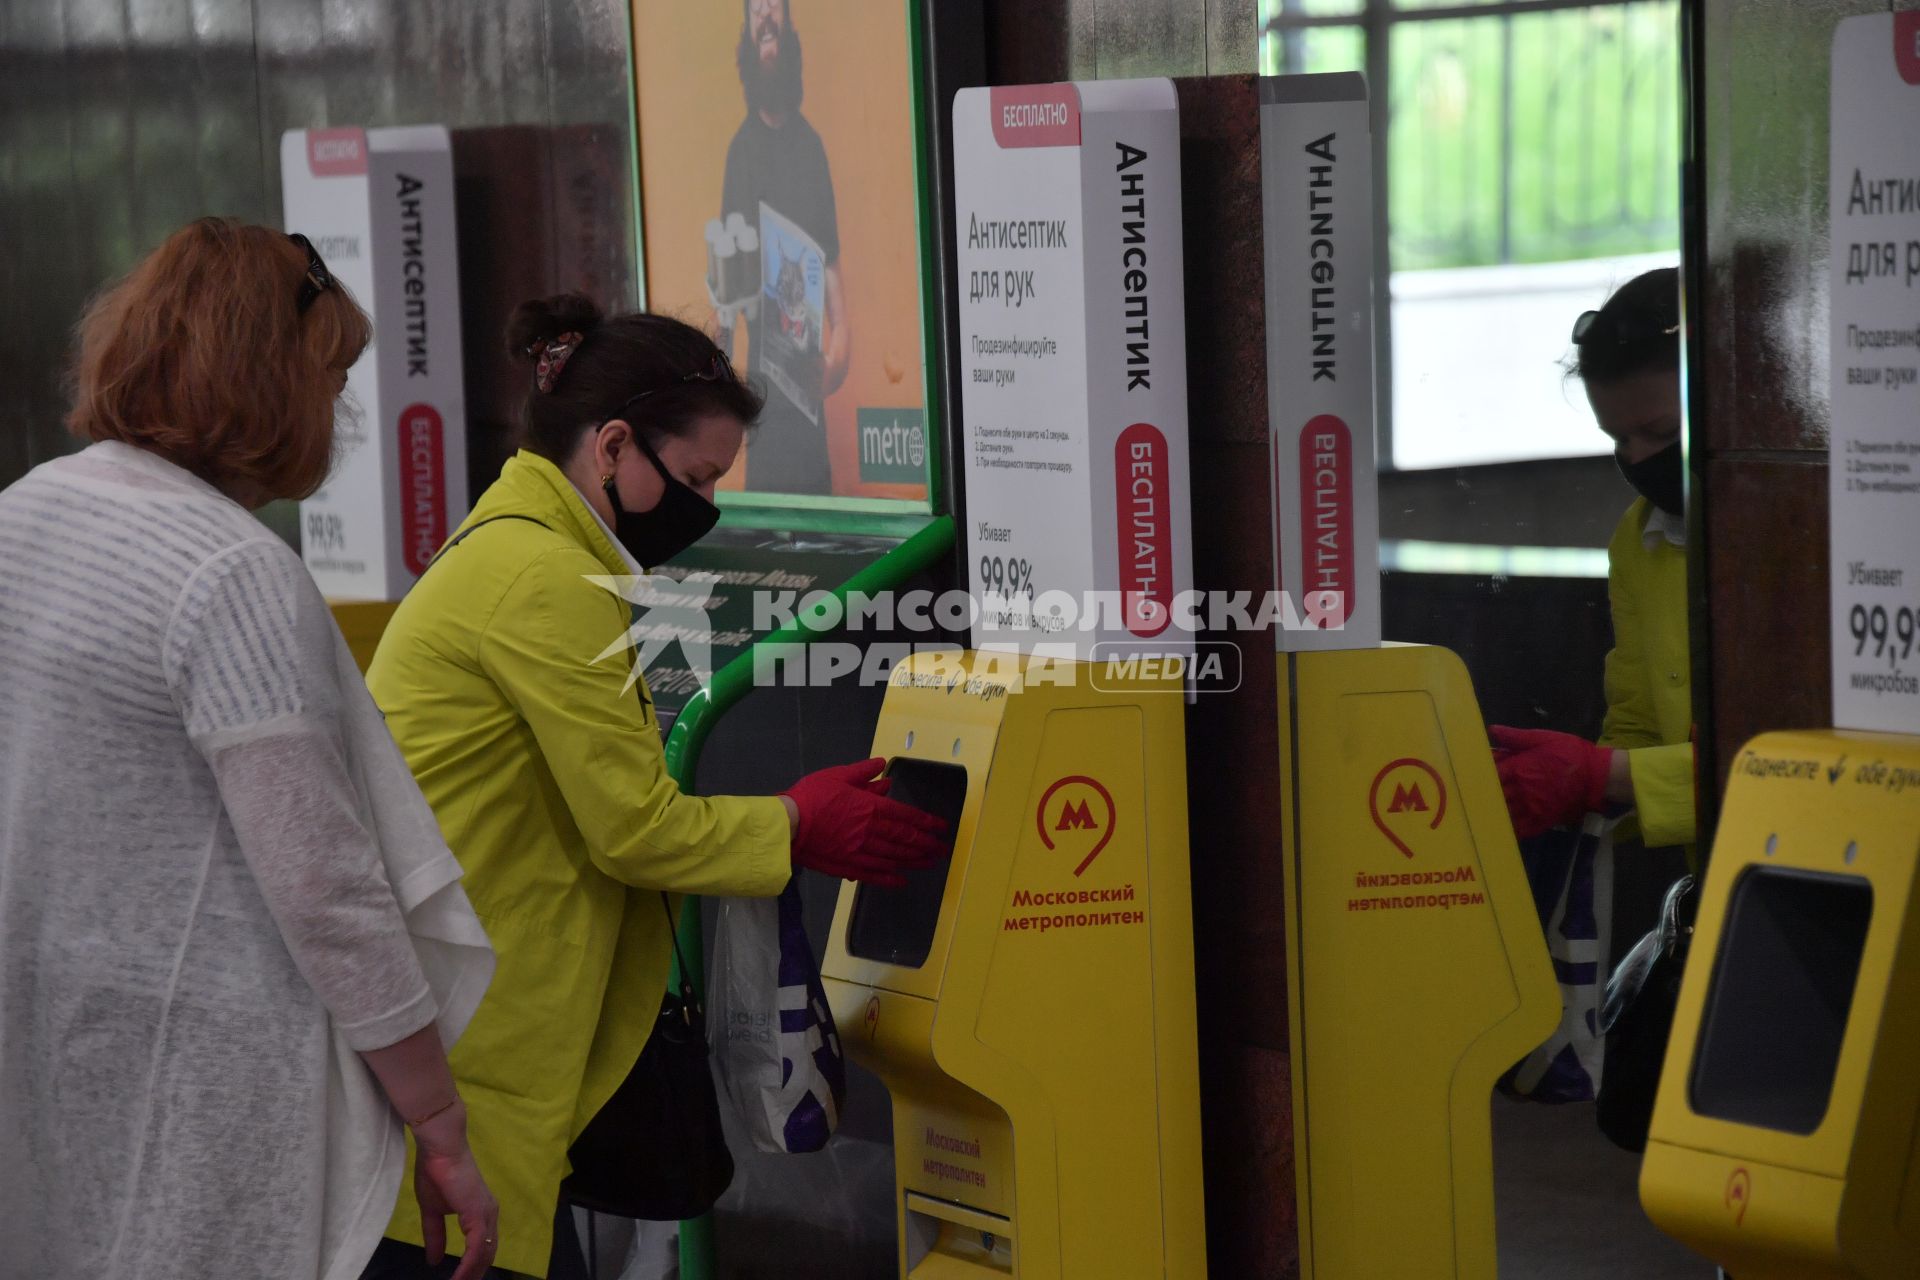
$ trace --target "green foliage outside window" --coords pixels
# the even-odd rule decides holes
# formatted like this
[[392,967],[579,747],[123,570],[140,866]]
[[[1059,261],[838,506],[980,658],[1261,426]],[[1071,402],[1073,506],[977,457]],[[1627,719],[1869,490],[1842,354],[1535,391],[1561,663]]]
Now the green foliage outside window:
[[[1390,243],[1394,270],[1555,261],[1669,250],[1678,240],[1679,80],[1677,0],[1636,0],[1543,12],[1428,20],[1385,14],[1388,67]],[[1367,31],[1360,25],[1285,27],[1290,18],[1360,14],[1359,0],[1262,0],[1263,70],[1268,73],[1367,70]],[[1401,14],[1420,5],[1403,0]]]

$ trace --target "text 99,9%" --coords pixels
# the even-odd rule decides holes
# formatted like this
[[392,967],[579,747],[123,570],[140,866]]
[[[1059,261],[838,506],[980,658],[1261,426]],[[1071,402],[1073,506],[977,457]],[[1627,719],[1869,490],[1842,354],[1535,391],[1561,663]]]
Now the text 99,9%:
[[1874,658],[1886,657],[1890,666],[1912,655],[1920,638],[1920,611],[1904,606],[1891,611],[1880,605],[1869,606],[1855,603],[1849,613],[1850,630],[1856,642],[1854,653],[1856,657],[1864,655],[1870,642]]
[[1034,594],[1031,562],[1025,558],[989,556],[981,557],[979,569],[979,586],[983,592],[1009,598],[1023,596],[1031,601]]

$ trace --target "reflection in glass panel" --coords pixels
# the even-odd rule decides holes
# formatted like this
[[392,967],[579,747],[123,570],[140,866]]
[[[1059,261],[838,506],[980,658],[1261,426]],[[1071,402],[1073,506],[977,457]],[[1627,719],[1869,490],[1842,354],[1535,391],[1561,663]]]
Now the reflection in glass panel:
[[1367,6],[1367,0],[1259,0],[1259,20],[1263,29],[1276,26],[1283,27],[1298,20],[1324,17],[1359,16]]
[[[1607,807],[1634,811],[1610,832],[1605,866],[1561,806],[1541,829],[1531,766],[1511,736],[1502,778],[1514,781],[1530,881],[1563,960],[1575,951],[1598,960],[1566,988],[1570,1029],[1614,961],[1654,922],[1694,826],[1685,771],[1690,699],[1684,531],[1676,518],[1654,520],[1617,469],[1582,382],[1567,375],[1575,319],[1648,270],[1677,265],[1679,237],[1679,0],[1596,0],[1514,11],[1495,0],[1366,0],[1330,17],[1270,0],[1261,4],[1263,72],[1366,71],[1374,94],[1377,197],[1385,206],[1373,251],[1391,302],[1374,322],[1390,348],[1379,399],[1382,619],[1390,639],[1446,646],[1465,661],[1486,723],[1542,733],[1525,747],[1586,762],[1606,761]],[[1611,1146],[1594,1121],[1591,1035],[1568,1031],[1518,1067],[1504,1088],[1531,1101],[1494,1103],[1500,1274],[1575,1280],[1630,1274],[1645,1280],[1680,1280],[1697,1274],[1697,1261],[1651,1226],[1637,1205],[1635,1158]],[[1634,429],[1629,458],[1651,489],[1679,415],[1677,374],[1631,392],[1594,365],[1607,420],[1623,430],[1627,415],[1666,434]],[[1602,755],[1596,742],[1634,755]]]
[[1393,253],[1396,270],[1544,262],[1668,249],[1677,243],[1677,12],[1674,0],[1516,16],[1397,23],[1392,34]]
[[1363,30],[1356,26],[1335,25],[1301,28],[1268,28],[1262,42],[1262,74],[1297,74],[1363,70],[1365,61],[1365,40]]
[[1605,452],[1580,394],[1563,386],[1556,365],[1567,355],[1569,318],[1600,303],[1613,287],[1649,268],[1678,261],[1677,5],[1669,0],[1516,15],[1394,23],[1390,37],[1389,178],[1394,381],[1391,464],[1416,468]]

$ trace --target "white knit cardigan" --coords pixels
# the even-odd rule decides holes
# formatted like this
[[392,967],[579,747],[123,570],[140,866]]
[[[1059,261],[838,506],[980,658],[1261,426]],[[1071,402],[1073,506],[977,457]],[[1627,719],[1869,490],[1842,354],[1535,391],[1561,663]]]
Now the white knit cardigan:
[[374,706],[316,587],[297,557],[250,514],[195,476],[140,448],[108,442],[41,466],[0,495],[0,1278],[354,1280],[371,1254],[394,1205],[406,1155],[401,1127],[357,1053],[391,1044],[435,1020],[448,1044],[463,1031],[492,973],[492,952],[459,884],[460,871]]

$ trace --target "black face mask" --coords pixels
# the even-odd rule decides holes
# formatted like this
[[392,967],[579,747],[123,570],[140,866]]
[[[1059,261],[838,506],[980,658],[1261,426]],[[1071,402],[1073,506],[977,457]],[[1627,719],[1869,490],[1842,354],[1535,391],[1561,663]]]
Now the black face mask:
[[1678,440],[1639,462],[1628,463],[1616,453],[1616,462],[1628,483],[1657,507],[1673,516],[1683,516],[1684,503],[1681,450]]
[[617,539],[647,571],[666,563],[708,534],[720,518],[720,509],[669,472],[653,450],[635,435],[634,442],[662,478],[664,490],[659,502],[650,510],[636,513],[625,510],[612,475],[604,481],[604,490],[615,515],[614,530]]

